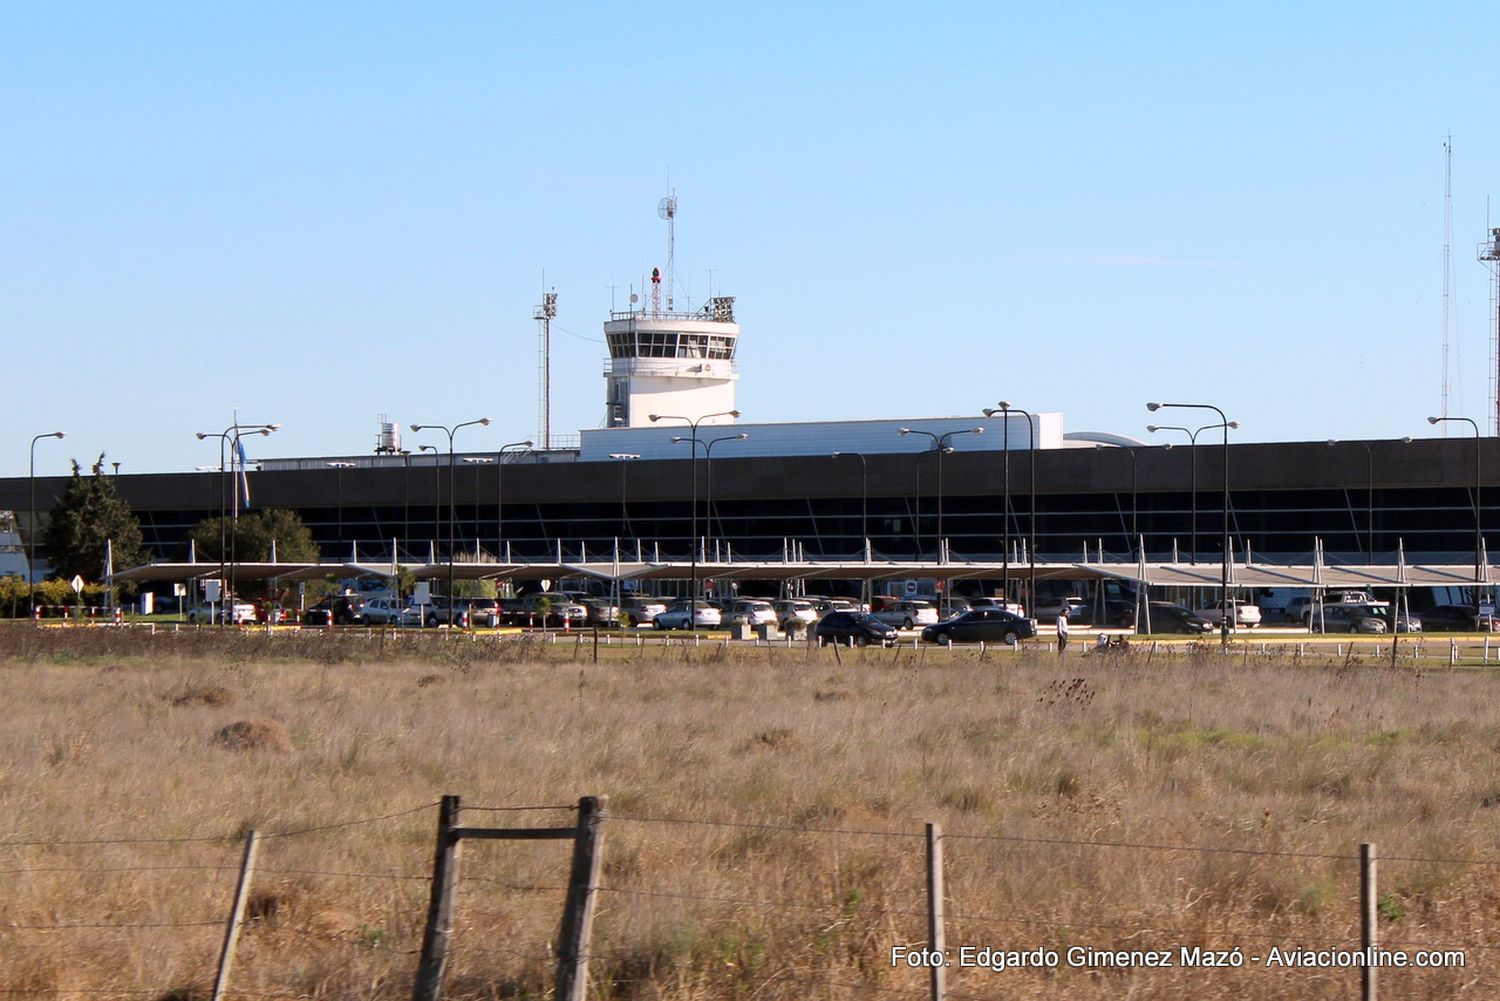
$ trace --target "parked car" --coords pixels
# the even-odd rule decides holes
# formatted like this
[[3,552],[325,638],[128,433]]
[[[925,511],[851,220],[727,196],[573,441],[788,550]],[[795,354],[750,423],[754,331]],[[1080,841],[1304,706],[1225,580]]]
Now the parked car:
[[503,614],[499,601],[493,598],[480,597],[476,598],[459,599],[459,604],[467,606],[469,621],[470,626],[488,628],[497,627],[502,624]]
[[622,622],[626,625],[632,625],[651,624],[656,615],[666,610],[668,604],[659,598],[636,596],[625,599],[622,611]]
[[810,627],[818,621],[819,615],[815,605],[810,601],[799,599],[787,599],[778,602],[774,605],[779,628],[785,632],[796,627],[798,622],[805,628]]
[[882,621],[890,625],[909,630],[919,625],[924,626],[934,624],[939,620],[936,608],[926,601],[917,599],[895,601],[873,614]]
[[471,623],[469,606],[465,598],[456,598],[452,602],[445,598],[434,598],[432,603],[426,606],[426,616],[425,625],[432,627],[443,625],[453,625],[459,628],[468,628]]
[[777,623],[777,613],[769,601],[754,599],[739,599],[732,603],[722,620],[730,625],[742,623],[754,626]]
[[1337,633],[1335,632],[1383,634],[1388,631],[1385,621],[1365,605],[1325,605],[1319,613],[1316,609],[1312,613],[1310,628],[1315,632]]
[[922,641],[946,645],[952,642],[971,642],[1012,643],[1035,636],[1035,631],[1030,620],[1001,609],[971,609],[961,614],[924,628],[921,634]]
[[378,597],[365,600],[363,614],[368,624],[381,625],[421,625],[421,611],[415,611],[408,617],[404,616],[409,607],[415,610],[418,606],[409,606],[400,599],[393,597]]
[[617,625],[620,620],[620,608],[607,598],[582,591],[564,591],[563,594],[586,609],[586,623],[590,625],[605,626]]
[[[1152,601],[1148,607],[1150,633],[1169,633],[1195,635],[1210,633],[1219,628],[1213,623],[1184,606],[1162,601]],[[1142,622],[1140,627],[1145,628],[1146,623]]]
[[896,629],[871,613],[859,611],[840,611],[830,612],[822,617],[814,628],[814,635],[819,646],[830,642],[860,646],[878,644],[883,646],[895,644],[899,639]]
[[1076,611],[1087,603],[1087,599],[1077,596],[1070,596],[1059,598],[1050,598],[1035,605],[1034,614],[1037,621],[1043,623],[1055,623],[1059,613],[1066,607],[1070,621],[1074,618]]
[[537,592],[522,597],[516,613],[517,620],[522,623],[541,626],[556,625],[581,626],[588,620],[588,609],[560,592]]
[[1283,615],[1284,621],[1306,624],[1309,610],[1315,606],[1315,600],[1312,596],[1300,595],[1292,598],[1286,604]]
[[211,624],[221,621],[225,621],[235,624],[245,624],[257,622],[257,614],[255,605],[246,601],[232,600],[226,603],[221,614],[219,603],[209,603],[193,606],[187,613],[187,621],[191,624]]
[[1495,629],[1495,619],[1491,616],[1476,617],[1473,606],[1453,605],[1438,606],[1421,612],[1421,621],[1426,631],[1456,631],[1465,632],[1491,630]]
[[655,629],[663,630],[676,629],[690,629],[690,618],[695,628],[718,628],[722,622],[722,614],[717,608],[709,604],[700,602],[697,606],[695,615],[689,600],[683,599],[676,602],[664,611],[655,616],[652,624]]
[[820,617],[834,611],[863,611],[858,604],[851,599],[840,597],[818,597],[807,599],[813,601],[814,607]]
[[1262,617],[1260,609],[1252,603],[1235,599],[1220,600],[1198,610],[1200,616],[1217,625],[1222,623],[1225,613],[1225,607],[1229,609],[1231,627],[1245,626],[1251,629],[1261,625]]

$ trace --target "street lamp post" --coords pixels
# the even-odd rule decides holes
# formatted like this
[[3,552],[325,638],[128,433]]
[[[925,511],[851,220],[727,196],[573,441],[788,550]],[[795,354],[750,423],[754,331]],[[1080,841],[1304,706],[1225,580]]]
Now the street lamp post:
[[[1220,417],[1220,424],[1209,426],[1223,428],[1222,544],[1221,559],[1221,646],[1227,648],[1230,634],[1230,620],[1232,605],[1229,598],[1229,563],[1232,556],[1230,545],[1229,499],[1229,469],[1228,432],[1232,427],[1237,428],[1238,422],[1231,422],[1220,408],[1211,404],[1150,402],[1146,404],[1148,411],[1154,412],[1163,408],[1212,410]],[[1196,444],[1194,440],[1194,453],[1196,456]]]
[[37,530],[36,513],[35,469],[35,444],[43,438],[63,439],[67,432],[56,431],[37,435],[31,439],[29,472],[30,502],[28,525],[27,574],[28,582],[28,614],[35,614],[35,546]]
[[1003,556],[1003,572],[1005,576],[1005,599],[1008,604],[1009,528],[1008,449],[1008,413],[1013,412],[1025,415],[1028,425],[1028,446],[1030,473],[1030,489],[1028,515],[1028,559],[1029,573],[1027,603],[1029,607],[1035,607],[1036,581],[1036,455],[1038,445],[1035,426],[1035,415],[1021,408],[1015,408],[1007,401],[1000,401],[997,408],[987,408],[983,412],[988,418],[997,413],[1002,413],[1004,442],[1002,451],[1004,471],[1003,530],[1005,552]]
[[627,537],[633,534],[628,517],[627,492],[627,469],[630,461],[641,459],[641,455],[637,453],[610,453],[608,458],[619,462],[621,470],[621,511],[622,519],[621,526]]
[[[712,448],[721,442],[730,441],[742,441],[748,439],[749,435],[743,432],[738,434],[717,437],[705,442],[693,442],[693,444],[705,444],[706,477],[704,506],[706,527],[705,538],[710,541],[714,534],[714,512],[712,496]],[[688,437],[675,436],[671,440],[674,444],[694,441]]]
[[336,531],[341,543],[342,541],[342,473],[345,468],[356,468],[356,463],[349,461],[330,461],[325,464],[336,471]]
[[860,547],[861,559],[865,559],[868,543],[867,516],[868,512],[868,471],[867,458],[864,453],[840,451],[832,453],[831,458],[848,457],[856,457],[861,461],[862,479],[861,532],[861,542]]
[[441,467],[437,460],[438,446],[427,444],[421,444],[417,447],[419,452],[429,452],[433,454],[434,478],[434,508],[433,537],[440,533],[441,483]]
[[[1367,519],[1365,552],[1367,565],[1373,563],[1374,534],[1373,525],[1373,442],[1357,441],[1352,443],[1361,445],[1365,449],[1367,460]],[[1351,444],[1331,438],[1328,442],[1329,447],[1335,447],[1341,444]],[[1413,440],[1411,436],[1406,436],[1398,441],[1403,444],[1409,444]]]
[[693,443],[691,450],[690,465],[691,491],[691,537],[690,541],[691,557],[690,614],[690,628],[696,630],[697,626],[696,616],[698,583],[698,551],[697,524],[698,508],[696,470],[698,425],[701,421],[714,417],[728,416],[737,419],[742,414],[738,409],[702,415],[695,419],[677,415],[648,414],[650,422],[656,423],[661,420],[678,420],[688,424],[691,430],[690,439]]
[[1480,432],[1476,421],[1466,417],[1448,416],[1436,417],[1427,417],[1429,424],[1435,425],[1442,422],[1464,422],[1469,424],[1474,432],[1474,470],[1475,474],[1474,491],[1475,532],[1474,549],[1475,582],[1474,589],[1474,600],[1477,625],[1481,606],[1481,599],[1483,548],[1481,510],[1481,467]]
[[[232,470],[237,452],[240,438],[245,432],[266,436],[282,427],[281,423],[259,424],[244,424],[234,423],[220,433],[199,432],[194,435],[200,441],[211,437],[218,438],[220,442],[221,503],[220,510],[220,611],[219,620],[222,624],[225,604],[225,584],[226,550],[228,551],[229,593],[233,594],[237,567],[235,534],[229,530],[230,514],[226,509],[229,491],[226,487],[226,480],[233,480]],[[237,528],[239,501],[239,486],[237,480],[233,485],[234,505],[232,515],[233,524]],[[230,460],[226,465],[225,448],[231,448]]]
[[955,450],[947,444],[948,439],[963,434],[983,434],[983,427],[960,429],[940,434],[928,431],[903,427],[898,429],[898,434],[902,436],[913,434],[924,435],[934,442],[934,450],[937,454],[937,469],[938,473],[937,492],[938,515],[937,520],[936,560],[940,565],[943,561],[943,491],[942,456]]
[[440,430],[448,436],[449,502],[447,567],[448,571],[447,594],[447,622],[451,630],[455,623],[454,608],[454,562],[456,513],[454,467],[454,437],[457,431],[468,426],[487,426],[491,421],[486,417],[459,423],[452,426],[433,424],[412,424],[411,429],[414,433],[426,430]]
[[497,562],[508,562],[504,553],[503,534],[503,469],[507,452],[511,451],[528,452],[534,447],[534,441],[530,439],[505,444],[498,450],[496,459],[497,467],[497,543],[496,556]]

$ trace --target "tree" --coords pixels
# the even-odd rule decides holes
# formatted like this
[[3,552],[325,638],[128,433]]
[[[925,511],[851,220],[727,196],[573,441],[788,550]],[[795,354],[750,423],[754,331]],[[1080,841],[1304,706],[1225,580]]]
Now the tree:
[[191,534],[197,559],[201,561],[212,561],[229,558],[230,552],[220,553],[221,531],[223,538],[233,537],[233,554],[236,561],[262,562],[270,560],[273,540],[277,562],[317,562],[321,554],[309,530],[295,511],[283,509],[266,509],[246,514],[224,525],[219,517],[207,518],[197,524]]
[[124,569],[147,562],[139,522],[127,504],[117,496],[112,477],[104,476],[105,456],[102,451],[92,469],[92,476],[84,478],[76,458],[72,463],[72,476],[52,510],[43,537],[47,558],[55,576],[66,580],[78,575],[89,581],[101,581],[104,572],[107,549],[112,546],[114,569]]

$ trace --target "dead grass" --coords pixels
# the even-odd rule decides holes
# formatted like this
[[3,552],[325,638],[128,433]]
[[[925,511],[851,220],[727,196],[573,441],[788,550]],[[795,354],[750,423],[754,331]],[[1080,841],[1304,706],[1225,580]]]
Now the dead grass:
[[285,725],[276,720],[266,717],[239,721],[223,726],[214,734],[213,743],[222,749],[239,752],[263,751],[290,754],[294,749],[292,738]]
[[[944,826],[950,947],[1246,948],[1352,941],[1357,934],[1357,843],[1374,840],[1385,857],[1488,858],[1496,855],[1500,710],[1489,673],[1393,672],[1376,666],[1223,662],[1212,656],[1037,659],[904,651],[614,650],[598,668],[572,661],[587,649],[460,642],[376,649],[368,642],[290,648],[261,638],[262,659],[238,637],[156,638],[157,647],[95,649],[95,632],[72,652],[50,639],[0,660],[8,713],[0,750],[0,991],[205,992],[245,832],[257,828],[265,839],[235,989],[264,997],[404,999],[420,943],[438,795],[458,791],[469,805],[563,806],[589,793],[611,797],[594,969],[597,996],[654,1000],[852,998],[923,987],[922,972],[890,968],[889,947],[924,940],[923,823]],[[555,843],[464,843],[449,997],[547,997],[568,852]],[[1380,868],[1384,940],[1470,947],[1465,971],[1384,971],[1384,990],[1410,999],[1495,994],[1500,940],[1500,867],[1387,859]],[[1355,972],[1239,970],[949,972],[952,990],[985,997],[1357,997]],[[210,754],[203,742],[228,722],[213,689],[231,693],[241,721],[278,720],[290,754]],[[569,810],[466,815],[465,823],[566,824]],[[99,844],[142,837],[222,840]],[[1235,849],[1233,853],[1078,843]],[[57,929],[75,923],[156,927]]]

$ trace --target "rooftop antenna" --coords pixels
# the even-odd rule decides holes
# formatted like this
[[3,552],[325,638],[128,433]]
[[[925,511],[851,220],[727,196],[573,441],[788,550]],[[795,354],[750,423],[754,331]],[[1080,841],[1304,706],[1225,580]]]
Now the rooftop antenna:
[[[542,305],[535,307],[534,317],[539,323],[539,430],[538,439],[543,450],[550,450],[550,322],[557,316],[557,292],[544,290]],[[543,284],[545,288],[545,275],[543,271]]]
[[[1446,418],[1449,414],[1450,371],[1449,365],[1450,321],[1451,310],[1450,299],[1452,225],[1451,182],[1451,168],[1452,156],[1451,133],[1444,142],[1445,164],[1444,223],[1442,321],[1441,414]],[[1444,421],[1445,430],[1448,424]]]
[[660,200],[658,206],[658,215],[667,222],[667,273],[666,278],[667,310],[671,313],[673,306],[675,275],[675,218],[677,211],[677,200],[674,187],[668,195]]

